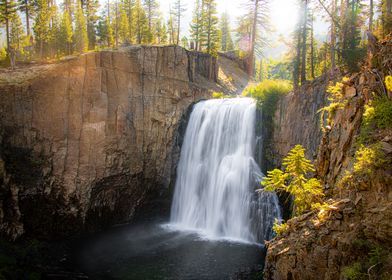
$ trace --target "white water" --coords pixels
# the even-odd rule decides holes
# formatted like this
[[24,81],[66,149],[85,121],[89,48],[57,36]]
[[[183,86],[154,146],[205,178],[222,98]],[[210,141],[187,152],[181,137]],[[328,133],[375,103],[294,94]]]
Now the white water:
[[234,98],[232,99],[217,99],[199,102],[195,105],[187,127],[177,172],[177,178],[171,212],[171,223],[176,228],[182,230],[196,230],[211,238],[225,238],[253,242],[261,242],[271,238],[271,228],[275,218],[280,218],[280,212],[277,198],[274,193],[254,192],[261,187],[259,183],[263,175],[254,159],[256,108],[255,100],[248,98]]

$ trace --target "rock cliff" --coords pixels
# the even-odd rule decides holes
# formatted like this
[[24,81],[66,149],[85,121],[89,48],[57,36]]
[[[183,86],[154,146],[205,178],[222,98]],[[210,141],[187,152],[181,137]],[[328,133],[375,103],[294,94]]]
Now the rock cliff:
[[[294,140],[311,150],[310,155],[315,152],[315,142],[319,142],[316,164],[316,175],[324,184],[328,206],[289,220],[287,231],[269,242],[265,270],[265,279],[277,280],[286,279],[294,280],[319,279],[390,279],[392,268],[391,242],[392,232],[392,175],[391,171],[392,157],[392,133],[390,129],[378,130],[374,132],[366,132],[378,146],[376,159],[371,159],[369,155],[362,160],[369,163],[362,173],[352,168],[356,161],[353,157],[360,147],[358,138],[361,129],[364,107],[369,101],[372,91],[386,95],[382,77],[390,74],[391,64],[392,41],[390,39],[377,45],[378,52],[369,64],[363,67],[361,72],[353,75],[344,83],[343,92],[346,102],[342,109],[337,110],[331,126],[326,128],[321,138],[319,132],[308,133],[306,128],[300,128],[305,118],[296,118],[300,111],[294,116],[284,116],[282,127],[298,127],[297,134],[306,136],[313,134],[312,138],[304,139],[300,137]],[[292,143],[290,138],[283,138],[284,146]],[[297,107],[299,108],[308,102],[305,97]],[[291,117],[297,120],[300,124],[290,124]]]
[[0,74],[0,230],[1,234],[13,239],[24,233],[42,237],[57,237],[130,220],[138,207],[151,192],[166,193],[171,185],[179,153],[180,139],[178,131],[183,118],[190,105],[198,100],[210,97],[212,89],[220,88],[217,84],[218,66],[215,58],[205,54],[187,51],[179,47],[146,47],[142,46],[113,51],[90,53],[57,64],[36,66],[9,73]]

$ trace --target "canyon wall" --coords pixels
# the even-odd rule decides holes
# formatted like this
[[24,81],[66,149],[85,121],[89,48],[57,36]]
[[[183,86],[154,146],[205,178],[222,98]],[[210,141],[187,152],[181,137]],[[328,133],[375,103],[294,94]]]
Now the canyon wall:
[[[285,110],[281,127],[288,129],[290,137],[281,139],[285,129],[277,129],[279,142],[277,149],[286,149],[289,145],[300,143],[310,150],[308,156],[316,155],[316,177],[322,182],[326,196],[326,205],[288,221],[287,228],[279,236],[267,243],[268,248],[264,276],[267,280],[356,279],[390,279],[392,268],[392,207],[392,132],[390,128],[364,132],[366,137],[373,140],[369,143],[359,138],[365,104],[369,104],[373,92],[386,96],[387,92],[383,83],[383,77],[391,73],[387,70],[391,68],[392,39],[377,44],[377,51],[368,65],[364,65],[360,73],[352,74],[343,84],[342,93],[345,101],[342,108],[338,109],[331,117],[332,123],[325,130],[323,134],[315,130],[316,126],[309,125],[309,118],[300,114],[303,105],[319,107],[305,96],[293,111]],[[363,156],[361,164],[365,164],[363,171],[358,171],[353,167],[356,162],[355,154],[362,144],[377,148],[377,154],[375,158],[370,154]],[[299,138],[293,137],[293,127]]]
[[217,87],[218,64],[215,58],[205,54],[187,51],[179,47],[138,47],[90,53],[57,64],[36,66],[0,74],[0,233],[13,239],[24,233],[38,237],[57,237],[113,224],[129,221],[149,193],[167,193],[172,181],[179,154],[180,138],[177,133],[183,117],[191,104],[212,94],[210,90]]

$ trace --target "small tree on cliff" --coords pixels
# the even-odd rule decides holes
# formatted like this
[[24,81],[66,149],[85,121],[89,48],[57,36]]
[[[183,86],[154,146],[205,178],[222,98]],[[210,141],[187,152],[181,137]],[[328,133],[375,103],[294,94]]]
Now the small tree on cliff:
[[284,171],[277,169],[270,171],[268,171],[267,176],[261,184],[265,187],[264,191],[284,191],[292,195],[294,199],[294,206],[293,215],[299,215],[312,208],[316,203],[320,203],[323,196],[324,196],[321,184],[316,178],[306,179],[308,173],[315,171],[314,167],[310,160],[305,158],[305,150],[301,145],[297,145],[288,153],[287,157],[283,161]]

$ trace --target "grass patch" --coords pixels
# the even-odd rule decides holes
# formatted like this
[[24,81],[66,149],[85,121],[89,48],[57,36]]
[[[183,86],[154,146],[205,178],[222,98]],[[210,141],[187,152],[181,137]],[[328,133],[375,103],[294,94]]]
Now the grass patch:
[[278,102],[280,98],[288,93],[293,90],[291,82],[286,80],[265,80],[258,84],[249,86],[245,89],[242,95],[244,96],[251,97],[255,98],[257,100],[258,106],[262,106],[263,114],[267,116],[272,118],[272,117],[276,110]]

